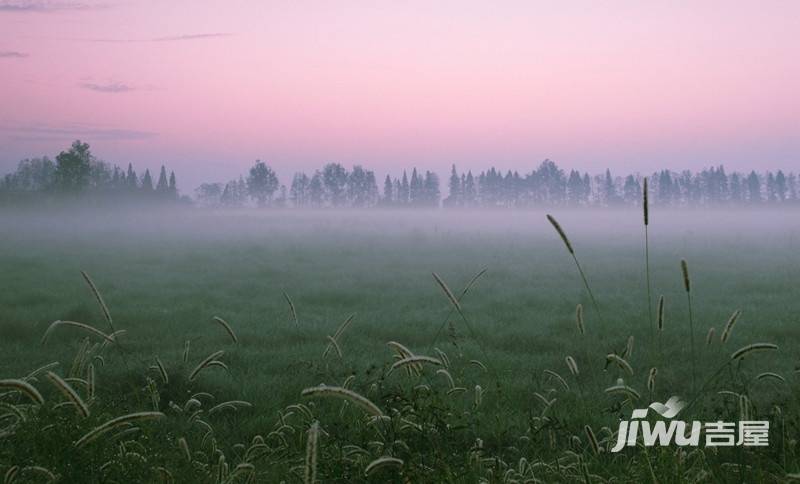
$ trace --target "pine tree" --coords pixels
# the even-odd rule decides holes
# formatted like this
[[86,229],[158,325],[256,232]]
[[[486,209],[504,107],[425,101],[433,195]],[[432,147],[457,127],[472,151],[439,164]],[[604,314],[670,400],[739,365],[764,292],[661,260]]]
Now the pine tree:
[[178,195],[178,193],[176,183],[176,179],[174,171],[170,171],[169,183],[168,191],[171,199],[177,199]]
[[154,191],[153,185],[152,178],[150,174],[149,169],[146,169],[145,173],[142,179],[141,189],[145,194],[149,194]]
[[127,170],[126,180],[128,188],[131,190],[136,190],[139,185],[137,176],[136,172],[132,169],[132,164],[129,163]]
[[392,205],[394,197],[393,192],[393,186],[392,182],[391,177],[387,174],[384,181],[383,200],[383,204],[387,206]]
[[156,186],[156,190],[161,197],[165,199],[168,194],[169,190],[169,184],[165,168],[162,164],[160,171],[159,178]]
[[422,181],[418,175],[416,168],[413,168],[409,186],[409,204],[413,206],[420,203],[422,187]]
[[759,178],[755,171],[751,171],[751,172],[747,179],[748,201],[752,204],[757,204],[762,201],[761,192],[761,187]]
[[445,206],[455,207],[463,205],[463,194],[461,182],[461,179],[457,173],[455,163],[452,166],[449,184],[449,195],[445,202]]
[[440,198],[439,181],[438,177],[434,172],[426,171],[423,183],[422,184],[422,197],[421,204],[431,207],[439,207]]
[[472,207],[476,206],[477,198],[477,193],[474,178],[471,171],[468,171],[464,185],[464,206]]
[[410,193],[410,188],[408,178],[405,170],[404,170],[399,192],[398,203],[400,205],[406,205],[409,203]]
[[778,201],[782,203],[786,201],[787,190],[786,181],[786,177],[782,171],[783,170],[779,170],[775,177],[775,189]]

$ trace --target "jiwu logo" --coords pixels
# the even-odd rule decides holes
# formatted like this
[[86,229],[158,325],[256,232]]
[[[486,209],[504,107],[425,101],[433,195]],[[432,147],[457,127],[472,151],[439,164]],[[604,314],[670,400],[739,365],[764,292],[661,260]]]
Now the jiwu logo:
[[[693,421],[689,423],[681,420],[672,420],[686,405],[679,397],[673,396],[666,403],[654,402],[646,408],[633,410],[631,420],[620,422],[616,444],[610,451],[618,452],[627,446],[635,446],[640,436],[645,446],[667,446],[673,444],[680,446],[699,446],[704,431],[705,435],[704,446],[768,446],[769,421],[705,422]],[[667,420],[658,420],[654,422],[645,420],[650,410]]]

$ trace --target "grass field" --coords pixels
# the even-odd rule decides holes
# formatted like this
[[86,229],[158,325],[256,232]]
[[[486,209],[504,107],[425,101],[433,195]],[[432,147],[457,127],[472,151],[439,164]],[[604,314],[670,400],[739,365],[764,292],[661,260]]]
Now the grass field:
[[[662,334],[651,331],[645,287],[643,229],[639,211],[553,212],[568,233],[602,311],[596,314],[565,246],[540,212],[187,212],[66,214],[3,213],[0,246],[0,379],[21,378],[53,360],[62,364],[53,371],[66,377],[87,333],[77,328],[57,327],[44,345],[39,341],[54,320],[78,321],[111,333],[100,307],[79,272],[87,271],[104,297],[117,330],[128,331],[104,350],[104,365],[95,359],[97,395],[83,424],[75,423],[71,406],[44,406],[0,442],[0,471],[41,465],[69,482],[157,482],[156,475],[172,476],[177,482],[272,482],[279,476],[290,482],[302,482],[307,468],[306,433],[312,420],[320,420],[317,480],[430,482],[597,481],[615,476],[622,482],[701,480],[739,482],[776,482],[799,471],[796,452],[800,407],[797,399],[798,327],[800,220],[791,212],[652,213],[650,232],[653,299],[665,295],[665,319]],[[747,395],[748,412],[773,422],[769,448],[692,451],[672,448],[607,452],[620,419],[629,419],[631,410],[679,394],[687,400],[702,395],[684,420],[739,420],[740,400],[718,390]],[[327,399],[302,398],[302,390],[322,383],[338,386],[351,374],[352,389],[409,420],[407,411],[433,426],[371,432],[358,410]],[[130,444],[77,449],[64,448],[110,417],[155,408],[169,415],[158,423],[143,423]],[[213,393],[217,402],[242,399],[253,406],[205,416],[225,457],[223,467],[204,432],[168,413],[170,400],[181,406],[196,392]],[[448,393],[446,377],[426,365],[422,377],[387,371],[394,361],[388,341],[398,341],[417,354],[441,358],[433,346],[447,354],[456,391]],[[754,341],[779,344],[780,351],[761,352],[727,368],[701,392],[697,388],[739,348]],[[687,300],[680,271],[680,259],[688,260],[692,289],[698,383],[693,387]],[[437,272],[456,295],[481,269],[487,269],[461,301],[463,319],[431,275]],[[263,457],[235,473],[245,448],[259,434],[267,438]],[[191,383],[186,376],[202,359],[221,348],[226,367],[207,368]],[[279,415],[295,402],[312,403],[313,416],[287,423]],[[627,357],[634,374],[606,361],[608,352],[622,353],[630,335],[635,341]],[[353,313],[352,323],[337,339],[343,355],[321,356],[340,324]],[[642,395],[638,401],[603,391],[621,378]],[[364,467],[382,454],[402,458],[402,467],[389,462],[365,478]],[[34,383],[47,401],[64,399],[41,374]],[[736,308],[743,312],[725,345],[718,339],[727,320]],[[180,435],[206,455],[181,459]],[[591,426],[605,451],[593,452],[585,426]],[[159,357],[170,377],[167,384],[150,368]],[[585,335],[577,332],[575,305],[583,304]],[[146,375],[159,385],[159,404],[151,401]],[[215,316],[229,322],[240,342],[235,345]],[[653,394],[647,390],[648,370],[658,368]],[[581,373],[572,375],[564,361],[572,355]],[[775,372],[787,380],[753,378],[763,372]],[[434,396],[419,396],[420,384],[431,386]],[[60,432],[45,428],[48,417],[59,423]],[[561,374],[570,389],[543,371]],[[710,327],[717,333],[709,346],[705,338]],[[184,362],[185,341],[191,340],[188,361]],[[296,323],[284,293],[296,307]],[[477,406],[475,384],[483,389]],[[775,405],[784,417],[777,426]]]

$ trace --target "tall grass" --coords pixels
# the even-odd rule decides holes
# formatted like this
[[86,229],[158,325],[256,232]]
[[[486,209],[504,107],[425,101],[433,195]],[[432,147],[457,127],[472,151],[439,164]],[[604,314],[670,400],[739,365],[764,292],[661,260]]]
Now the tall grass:
[[547,213],[546,217],[561,238],[566,248],[573,259],[585,287],[589,295],[596,313],[600,319],[602,317],[598,303],[589,285],[588,281],[577,257],[574,249],[567,235],[557,220],[551,215]]
[[[475,348],[454,344],[449,354],[436,347],[436,358],[414,353],[421,337],[407,332],[409,346],[390,340],[388,356],[382,340],[372,342],[367,369],[359,366],[363,361],[340,349],[339,340],[354,318],[349,316],[327,340],[309,357],[299,352],[290,377],[273,379],[258,368],[248,368],[226,386],[209,368],[228,368],[219,349],[191,366],[188,341],[201,341],[196,349],[209,352],[202,334],[187,338],[184,350],[149,357],[140,375],[112,377],[117,360],[102,353],[113,337],[83,324],[54,324],[45,333],[64,326],[83,338],[71,369],[64,377],[57,375],[58,362],[42,365],[22,379],[0,379],[0,472],[7,482],[185,482],[195,484],[274,482],[530,482],[785,482],[800,470],[800,450],[794,444],[755,449],[695,449],[689,454],[668,446],[643,449],[639,446],[611,455],[618,418],[668,393],[685,366],[680,357],[649,368],[636,366],[649,349],[647,340],[634,349],[634,336],[628,336],[624,352],[606,354],[585,332],[582,306],[577,304],[572,338],[586,349],[586,360],[576,361],[564,348],[546,346],[569,371],[566,379],[547,367],[513,389],[535,399],[526,408],[502,405],[502,395],[485,391],[488,376],[485,363],[472,359]],[[694,405],[711,390],[718,397],[709,407],[697,409],[698,417],[768,419],[771,403],[761,390],[775,384],[793,391],[795,382],[774,371],[748,370],[757,355],[778,350],[774,343],[748,343],[730,354],[715,373],[695,363],[691,283],[686,260],[680,261],[690,312],[693,392],[697,372],[711,373],[689,403]],[[267,400],[281,384],[292,388],[296,398],[274,416],[259,412],[259,402],[225,398],[217,391],[231,391]],[[262,351],[261,343],[245,337],[238,340],[226,321],[214,319],[238,344],[229,348],[233,371],[249,351]],[[490,359],[484,361],[504,377],[528,371],[527,361]],[[432,275],[452,307],[467,322],[461,300],[480,272],[457,297],[438,274]],[[781,442],[797,441],[797,426],[781,425]],[[664,329],[664,297],[659,297],[656,324],[659,338]],[[722,331],[722,342],[728,341],[740,313],[736,310]],[[780,410],[780,422],[797,422],[797,406]],[[144,383],[129,393],[120,393],[120,377]],[[343,365],[326,365],[324,356],[336,350]],[[37,388],[43,375],[54,386],[43,396]],[[603,356],[614,371],[596,372]],[[153,404],[153,411],[136,411],[132,407]],[[554,223],[572,254],[572,247],[560,227]],[[262,378],[268,394],[258,393]],[[719,406],[718,398],[729,398],[730,402]]]
[[682,259],[680,263],[684,287],[687,297],[689,325],[690,339],[691,357],[692,379],[692,391],[696,391],[696,376],[697,378],[696,363],[695,336],[692,306],[691,279],[689,275],[688,264],[686,260]]
[[645,243],[645,261],[646,283],[647,296],[648,318],[650,329],[651,337],[651,341],[654,335],[654,324],[652,302],[652,295],[650,269],[649,244],[649,204],[648,183],[648,179],[646,176],[643,181],[643,190],[642,201]]

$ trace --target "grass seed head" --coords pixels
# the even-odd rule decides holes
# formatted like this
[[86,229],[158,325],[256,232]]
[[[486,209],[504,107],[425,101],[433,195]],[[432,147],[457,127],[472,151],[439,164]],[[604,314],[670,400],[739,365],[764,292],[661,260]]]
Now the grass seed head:
[[576,306],[576,311],[575,313],[577,328],[580,334],[583,335],[585,334],[585,330],[583,314],[583,307],[581,303]]
[[741,310],[736,310],[730,317],[725,326],[721,336],[721,343],[726,343],[729,338],[733,328],[735,325],[741,313]]
[[689,293],[691,292],[691,283],[688,268],[688,264],[686,260],[682,259],[680,263],[683,279],[684,287],[686,292]]
[[742,358],[751,353],[761,351],[774,351],[779,349],[777,345],[770,343],[752,343],[754,344],[747,345],[732,353],[731,358],[733,360],[737,360]]
[[643,181],[643,198],[642,202],[644,222],[645,226],[649,225],[649,214],[648,191],[648,179],[646,176]]
[[238,338],[229,323],[223,319],[217,316],[213,316],[213,320],[223,327],[233,342],[233,343],[238,344]]
[[569,253],[574,255],[574,250],[566,234],[561,226],[557,220],[551,215],[547,214],[546,216],[548,220],[557,232],[561,238],[565,245]]
[[310,427],[307,434],[306,457],[305,463],[304,482],[306,484],[314,484],[317,480],[318,441],[319,435],[319,421],[314,421]]

